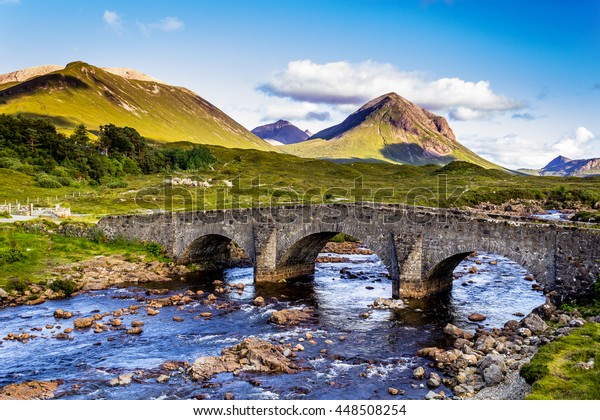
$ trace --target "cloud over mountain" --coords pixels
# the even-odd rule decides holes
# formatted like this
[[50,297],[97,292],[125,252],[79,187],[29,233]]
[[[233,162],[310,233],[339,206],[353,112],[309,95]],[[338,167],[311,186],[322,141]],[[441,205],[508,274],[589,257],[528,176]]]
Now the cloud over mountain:
[[485,119],[506,111],[514,111],[524,108],[524,104],[520,101],[501,95],[493,91],[488,81],[483,80],[475,82],[466,81],[456,77],[448,77],[433,79],[421,73],[402,71],[390,64],[374,62],[369,60],[357,63],[342,61],[320,64],[307,59],[288,62],[287,68],[272,75],[268,81],[257,88],[268,95],[287,98],[297,101],[335,106],[356,105],[387,92],[396,92],[427,109],[439,112],[446,112],[451,119],[462,120]]

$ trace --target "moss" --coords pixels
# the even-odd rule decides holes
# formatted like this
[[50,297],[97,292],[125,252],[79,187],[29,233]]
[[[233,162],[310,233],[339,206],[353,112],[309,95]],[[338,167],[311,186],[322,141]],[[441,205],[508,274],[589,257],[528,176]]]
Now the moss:
[[[571,400],[586,399],[600,399],[600,324],[592,322],[574,330],[570,335],[561,338],[541,348],[528,365],[526,365],[521,369],[521,373],[528,382],[533,382],[532,392],[525,398],[530,399],[567,399]],[[586,363],[590,360],[594,360],[594,367],[588,370],[575,366],[581,362]]]

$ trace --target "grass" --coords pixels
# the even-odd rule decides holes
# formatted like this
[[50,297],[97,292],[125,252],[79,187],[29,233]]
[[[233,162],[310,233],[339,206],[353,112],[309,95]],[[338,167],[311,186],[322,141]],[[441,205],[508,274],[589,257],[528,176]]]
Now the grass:
[[[531,363],[522,368],[522,375],[531,382],[535,380],[531,392],[525,399],[534,400],[563,399],[567,400],[600,399],[600,323],[588,323],[583,326],[574,330],[570,335],[548,344],[540,349],[532,359]],[[595,363],[593,368],[589,370],[575,368],[575,364],[579,362],[587,363],[592,358]]]
[[[471,206],[487,201],[498,204],[514,199],[531,199],[546,200],[547,208],[566,208],[581,200],[589,207],[600,201],[600,177],[581,178],[535,177],[521,176],[495,170],[487,170],[470,164],[452,163],[445,167],[434,165],[416,166],[365,162],[339,163],[255,150],[232,149],[215,146],[209,146],[218,161],[211,169],[163,174],[127,176],[123,182],[108,186],[92,187],[84,183],[50,190],[40,187],[31,175],[8,169],[0,169],[0,202],[25,203],[29,200],[39,206],[52,206],[59,203],[76,213],[90,215],[90,221],[104,215],[156,210],[178,210],[211,209],[234,206],[247,207],[254,205],[281,205],[289,203],[331,203],[357,200],[356,190],[362,190],[364,200],[436,207]],[[166,185],[163,180],[171,176],[210,181],[212,187],[207,189]],[[234,188],[226,187],[225,181],[234,182]],[[177,143],[183,148],[190,143]]]
[[153,244],[146,244],[124,240],[104,241],[102,237],[95,241],[82,238],[63,236],[57,234],[29,233],[14,226],[0,226],[0,288],[7,290],[14,288],[15,282],[28,283],[44,283],[50,270],[61,265],[93,258],[99,255],[122,255],[127,259],[140,255],[145,255],[147,260],[164,259]]
[[10,219],[13,217],[6,211],[2,212],[0,212],[0,219]]

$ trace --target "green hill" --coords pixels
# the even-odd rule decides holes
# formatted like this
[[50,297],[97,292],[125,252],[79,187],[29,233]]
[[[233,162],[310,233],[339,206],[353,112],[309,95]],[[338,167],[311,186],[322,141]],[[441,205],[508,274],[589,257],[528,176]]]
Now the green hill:
[[324,158],[341,161],[350,161],[357,160],[393,162],[413,165],[444,164],[457,160],[473,163],[487,169],[501,169],[500,167],[480,157],[457,141],[445,118],[431,113],[394,93],[390,93],[377,98],[366,104],[337,125],[321,131],[312,136],[308,141],[283,147],[283,151],[303,157]]
[[0,86],[0,114],[21,114],[26,116],[48,118],[62,131],[71,132],[78,124],[85,124],[92,133],[97,133],[99,126],[110,123],[120,126],[134,127],[146,138],[163,142],[184,141],[248,149],[277,150],[250,132],[213,105],[188,89],[171,86],[150,80],[137,80],[120,76],[82,62],[72,62],[63,69],[39,75],[21,82],[10,81]]

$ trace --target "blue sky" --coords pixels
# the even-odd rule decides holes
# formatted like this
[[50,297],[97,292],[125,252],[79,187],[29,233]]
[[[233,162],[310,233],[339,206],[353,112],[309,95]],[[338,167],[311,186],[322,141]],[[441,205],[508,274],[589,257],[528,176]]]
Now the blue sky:
[[574,158],[600,156],[600,2],[594,0],[564,1],[463,0],[277,1],[152,1],[0,0],[0,74],[23,68],[45,64],[62,64],[79,59],[98,66],[134,68],[169,83],[192,89],[249,128],[283,117],[312,132],[337,123],[367,100],[391,90],[447,118],[461,142],[483,156],[509,167],[541,166],[559,153]]

